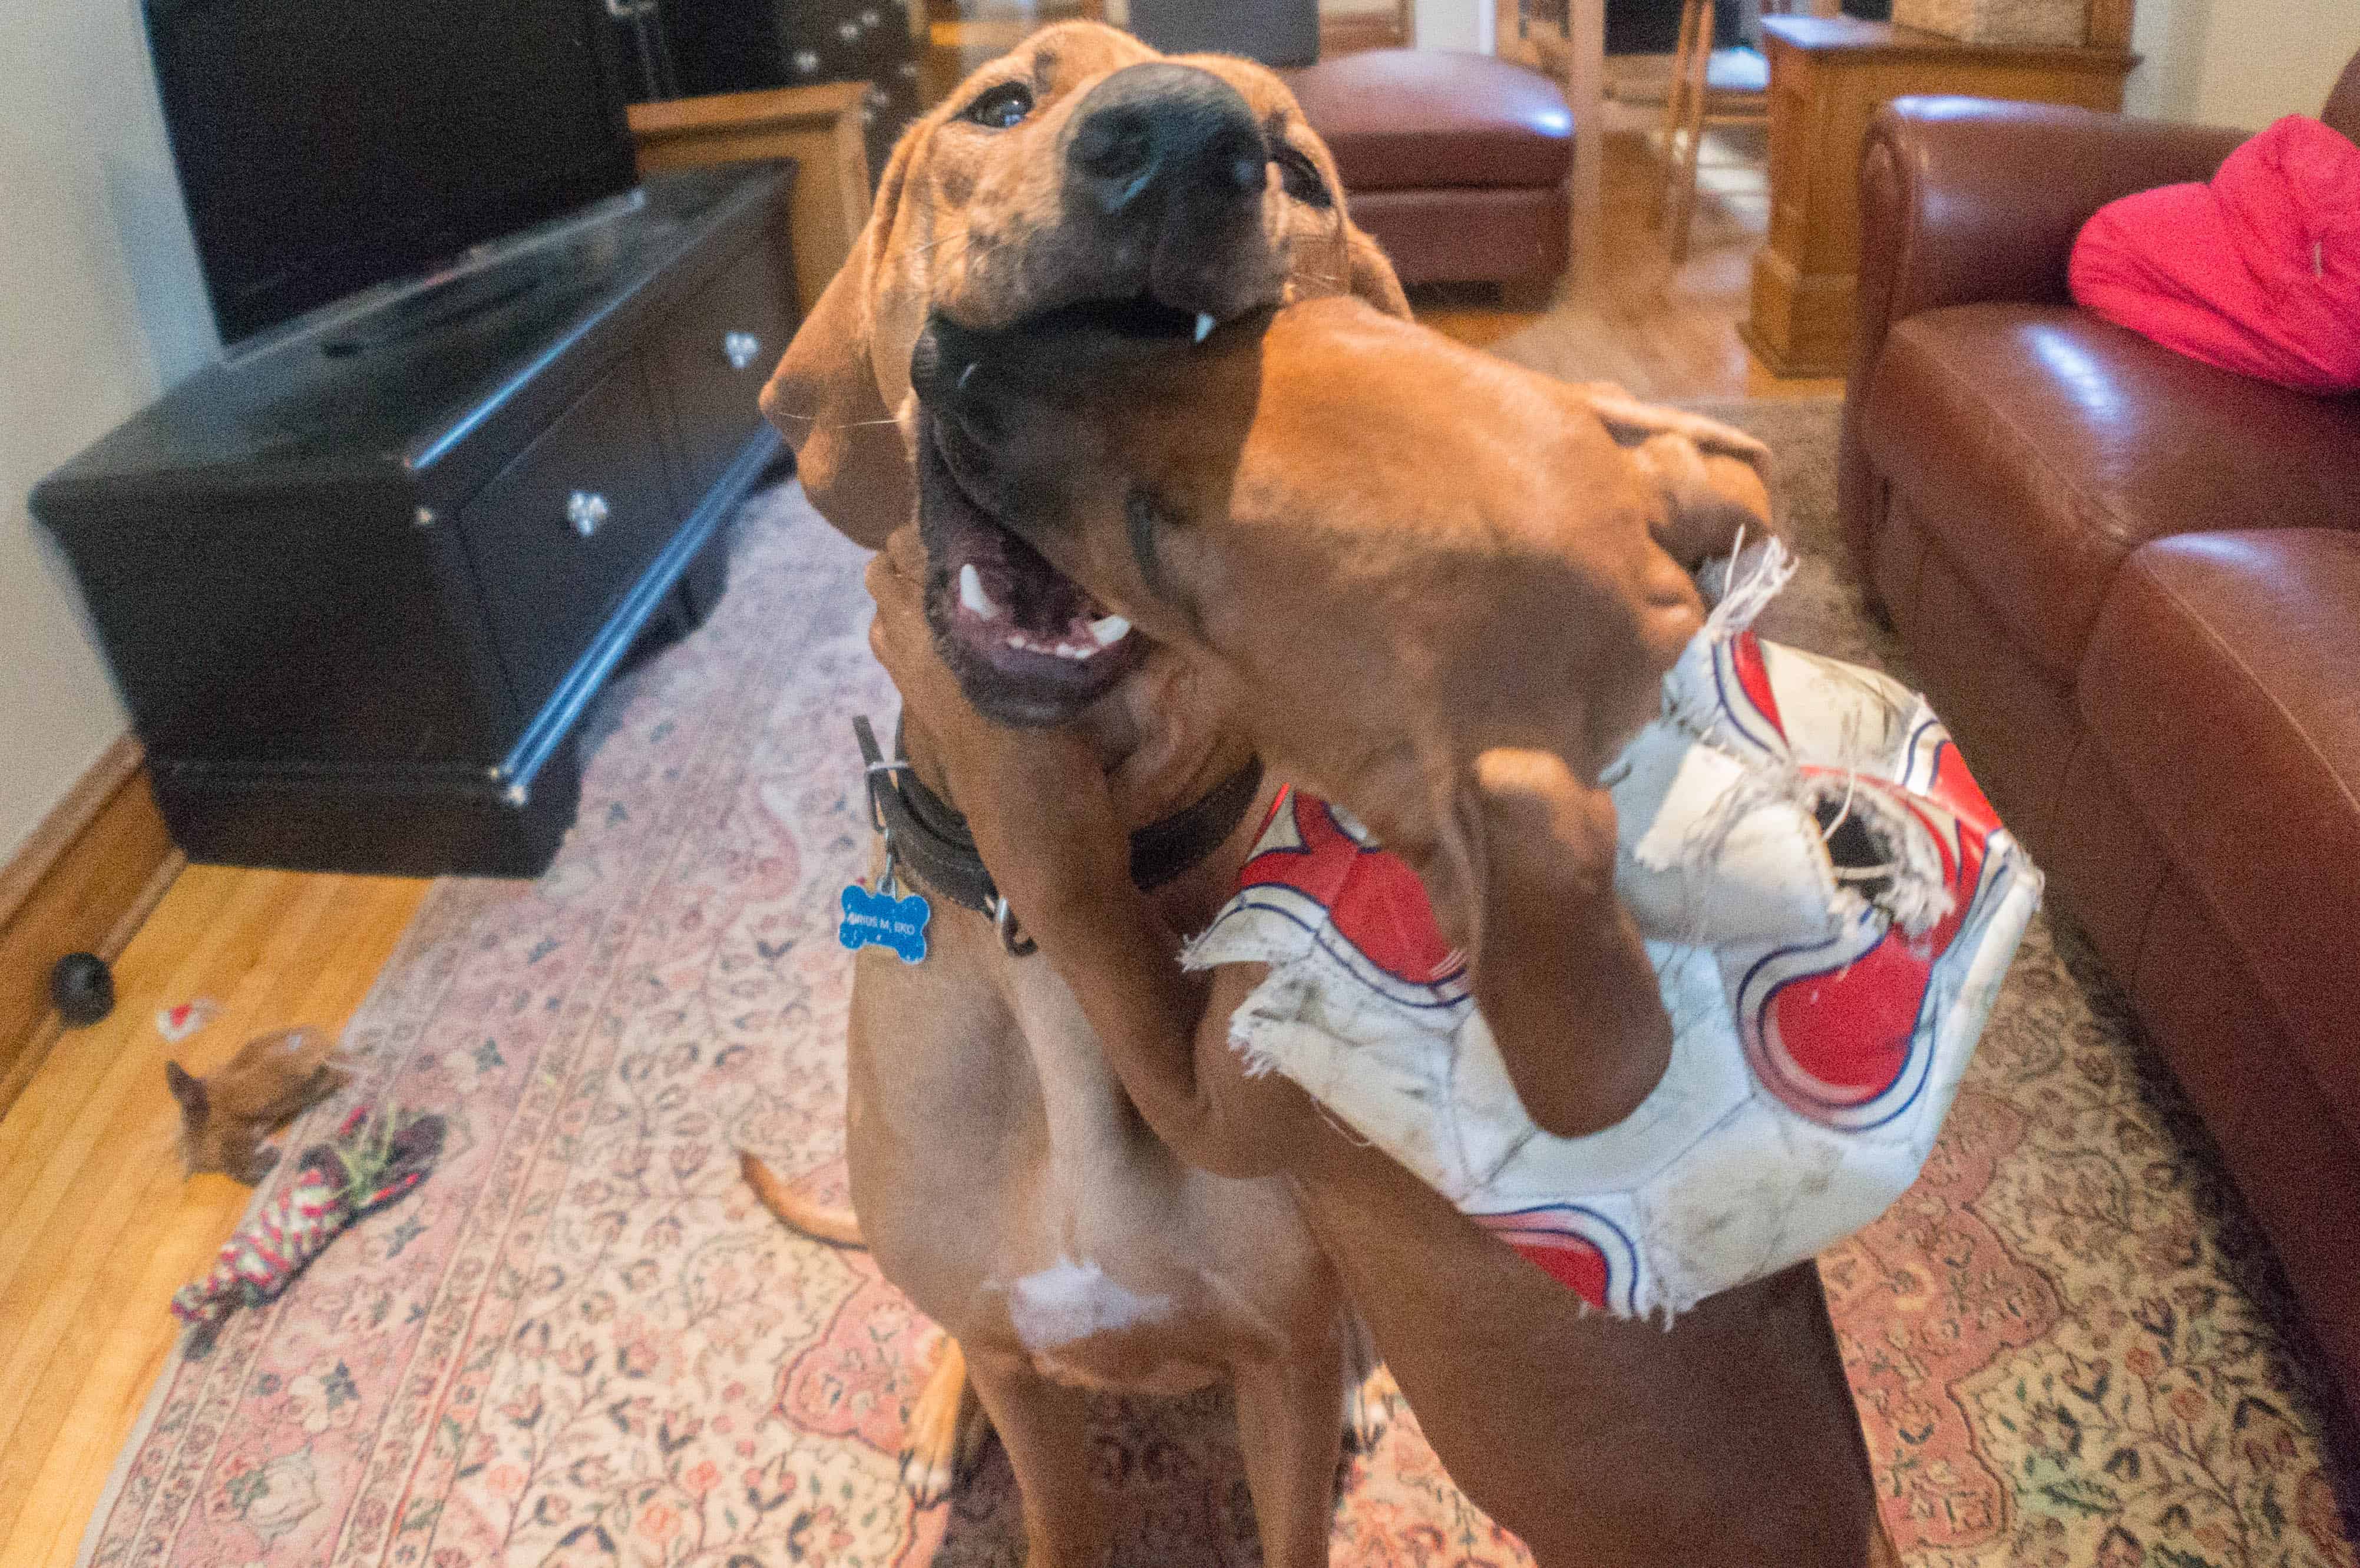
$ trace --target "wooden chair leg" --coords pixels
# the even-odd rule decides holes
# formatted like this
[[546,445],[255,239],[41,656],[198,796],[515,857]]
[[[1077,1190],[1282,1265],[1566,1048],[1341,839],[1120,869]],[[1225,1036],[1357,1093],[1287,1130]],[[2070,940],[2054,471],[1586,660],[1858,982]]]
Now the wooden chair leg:
[[1684,0],[1677,41],[1668,79],[1661,134],[1661,162],[1651,221],[1657,227],[1666,223],[1675,201],[1674,187],[1679,167],[1679,137],[1686,117],[1686,89],[1699,7],[1710,0]]
[[1605,0],[1567,0],[1566,14],[1568,51],[1566,93],[1573,114],[1575,132],[1570,210],[1573,287],[1594,283],[1600,275],[1598,262],[1601,241],[1604,132],[1604,71]]
[[1714,35],[1714,16],[1711,0],[1698,0],[1699,22],[1696,49],[1690,74],[1683,163],[1677,177],[1670,237],[1670,256],[1677,265],[1688,259],[1695,203],[1710,59]]

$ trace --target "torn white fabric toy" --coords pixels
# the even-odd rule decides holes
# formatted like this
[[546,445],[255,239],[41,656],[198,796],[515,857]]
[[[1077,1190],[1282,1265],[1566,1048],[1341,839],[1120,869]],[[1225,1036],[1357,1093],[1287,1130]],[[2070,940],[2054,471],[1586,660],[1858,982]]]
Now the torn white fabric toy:
[[2041,890],[2042,877],[1993,812],[1925,699],[1875,671],[1759,640],[1744,628],[1791,569],[1776,547],[1734,588],[1665,680],[1663,709],[1604,774],[1620,819],[1617,887],[1646,939],[1676,1039],[1666,1076],[1629,1118],[1598,1134],[1568,1140],[1543,1133],[1525,1115],[1470,992],[1464,961],[1445,947],[1416,879],[1343,811],[1295,791],[1282,796],[1230,901],[1185,953],[1189,967],[1261,961],[1272,971],[1231,1020],[1231,1040],[1255,1072],[1276,1071],[1595,1306],[1622,1316],[1665,1315],[1813,1255],[1874,1219],[1912,1182],[1927,1158]]

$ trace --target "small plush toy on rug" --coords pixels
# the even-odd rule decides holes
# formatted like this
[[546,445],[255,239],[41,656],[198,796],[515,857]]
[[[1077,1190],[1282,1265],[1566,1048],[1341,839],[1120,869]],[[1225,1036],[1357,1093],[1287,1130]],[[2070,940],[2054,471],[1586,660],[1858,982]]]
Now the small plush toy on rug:
[[331,1138],[304,1150],[295,1180],[224,1244],[208,1277],[178,1291],[171,1301],[172,1313],[195,1328],[187,1351],[192,1359],[208,1354],[220,1323],[239,1306],[270,1302],[334,1237],[360,1218],[401,1198],[422,1181],[442,1151],[447,1124],[441,1115],[401,1112],[377,1114],[359,1106],[345,1117]]
[[317,1028],[296,1028],[249,1040],[225,1066],[203,1079],[188,1073],[177,1061],[166,1062],[167,1083],[181,1112],[180,1148],[188,1174],[216,1171],[252,1186],[260,1184],[280,1157],[265,1140],[300,1113],[344,1087],[353,1073],[338,1050],[334,1034]]

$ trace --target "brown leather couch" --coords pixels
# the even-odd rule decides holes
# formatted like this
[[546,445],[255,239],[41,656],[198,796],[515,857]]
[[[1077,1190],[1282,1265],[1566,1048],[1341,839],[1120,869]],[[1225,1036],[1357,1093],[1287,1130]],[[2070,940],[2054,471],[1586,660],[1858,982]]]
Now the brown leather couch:
[[1354,220],[1378,238],[1404,282],[1546,282],[1564,270],[1569,253],[1568,185],[1575,130],[1565,95],[1551,79],[1511,62],[1470,52],[1393,49],[1343,54],[1301,70],[1284,72],[1307,119],[1335,155]]
[[[2318,398],[2214,370],[2077,310],[2067,293],[2067,257],[2081,225],[2104,201],[2158,183],[2207,179],[2243,135],[2019,103],[1918,98],[1891,104],[1870,129],[1861,174],[1863,240],[1855,358],[1844,425],[1841,495],[1848,542],[1923,679],[2005,815],[2048,872],[2053,899],[2086,930],[2194,1103],[2284,1264],[2351,1409],[2360,1410],[2360,397]],[[2330,121],[2360,140],[2360,58],[2329,104]]]

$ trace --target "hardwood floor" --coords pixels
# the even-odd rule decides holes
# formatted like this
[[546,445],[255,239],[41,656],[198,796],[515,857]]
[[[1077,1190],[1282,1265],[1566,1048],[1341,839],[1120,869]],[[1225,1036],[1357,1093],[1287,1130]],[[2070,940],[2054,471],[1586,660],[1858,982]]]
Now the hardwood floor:
[[1421,289],[1411,300],[1421,320],[1455,338],[1568,380],[1612,380],[1640,397],[1665,400],[1754,397],[1818,397],[1841,394],[1841,379],[1780,380],[1747,351],[1734,330],[1749,310],[1749,267],[1767,229],[1768,198],[1763,132],[1747,128],[1717,129],[1707,136],[1689,258],[1674,266],[1654,217],[1660,172],[1641,127],[1653,122],[1654,110],[1611,106],[1603,178],[1602,221],[1594,282],[1563,284],[1545,301],[1498,303],[1482,289]]
[[[66,1568],[155,1375],[176,1343],[166,1303],[172,1290],[201,1273],[244,1211],[247,1191],[215,1175],[182,1181],[173,1144],[176,1115],[161,1073],[168,1054],[206,1072],[257,1032],[303,1022],[341,1029],[391,953],[429,884],[417,881],[192,867],[180,875],[116,964],[120,1005],[102,1025],[61,1036],[0,1126],[0,1561],[14,1568]],[[1451,334],[1569,377],[1612,379],[1658,399],[1822,394],[1841,389],[1839,382],[1776,383],[1749,360],[1733,330],[1745,309],[1745,268],[1764,226],[1766,198],[1740,143],[1712,148],[1707,197],[1699,205],[1692,259],[1674,268],[1649,223],[1651,165],[1635,131],[1610,136],[1600,282],[1559,298],[1502,304],[1480,291],[1428,291],[1419,302],[1426,319]],[[158,1007],[202,996],[221,1003],[221,1015],[182,1047],[168,1046],[154,1028]]]
[[[100,1025],[62,1034],[0,1125],[0,1561],[15,1568],[65,1568],[176,1334],[166,1305],[173,1290],[202,1274],[246,1207],[249,1190],[215,1174],[183,1181],[175,1143],[178,1116],[161,1070],[169,1055],[201,1073],[215,1068],[253,1034],[304,1022],[342,1029],[389,956],[430,884],[424,880],[321,876],[193,866],[181,873],[115,964],[119,1005]],[[155,1028],[158,1008],[203,996],[221,1009],[202,1031],[174,1047]]]

